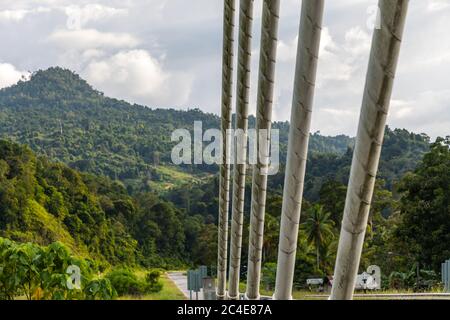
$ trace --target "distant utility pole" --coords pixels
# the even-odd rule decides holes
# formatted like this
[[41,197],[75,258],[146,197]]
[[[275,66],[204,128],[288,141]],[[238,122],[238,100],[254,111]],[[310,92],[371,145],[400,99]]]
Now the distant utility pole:
[[374,30],[371,52],[357,136],[351,169],[337,256],[334,275],[331,299],[336,300],[347,300],[352,299],[362,250],[378,167],[391,96],[408,6],[408,0],[379,0],[380,16],[380,28]]

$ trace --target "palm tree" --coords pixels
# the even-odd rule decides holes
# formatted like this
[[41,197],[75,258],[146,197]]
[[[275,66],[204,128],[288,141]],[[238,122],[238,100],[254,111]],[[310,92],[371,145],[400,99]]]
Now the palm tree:
[[[321,271],[323,271],[325,275],[331,275],[333,272],[334,264],[336,257],[337,248],[338,244],[338,240],[334,233],[333,234],[333,238],[331,239],[326,243],[325,244],[321,250],[320,255],[321,261],[320,259]],[[335,224],[333,220],[334,225],[335,227]],[[334,226],[334,230],[336,230],[335,228]]]
[[248,122],[248,110],[250,90],[250,78],[252,41],[253,7],[254,0],[240,0],[240,13],[239,34],[238,65],[236,106],[237,110],[236,115],[236,134],[234,171],[231,234],[229,279],[228,298],[231,300],[239,299],[239,290],[242,240],[243,229],[244,206],[246,171],[247,138]]
[[218,280],[217,289],[217,295],[218,299],[225,299],[226,283],[227,253],[228,241],[228,223],[229,205],[230,177],[229,144],[227,130],[231,130],[232,100],[232,93],[234,37],[235,0],[224,0],[224,18],[223,53],[222,90],[221,126],[222,134],[222,162],[220,169],[219,202],[218,243],[218,259],[217,276]]
[[[259,70],[256,129],[260,133],[266,130],[267,135],[266,139],[270,139],[269,135],[271,128],[273,97],[273,86],[275,75],[275,65],[277,49],[278,27],[280,4],[280,0],[264,0],[263,7]],[[259,299],[260,278],[263,243],[264,223],[266,196],[268,165],[266,159],[258,158],[257,164],[253,166],[251,212],[249,242],[248,267],[247,286],[246,297],[249,299]],[[259,134],[257,140],[258,153],[263,150],[267,150],[267,140],[262,141]]]
[[336,261],[331,299],[338,300],[348,300],[352,299],[357,274],[361,256],[378,167],[386,122],[399,55],[409,0],[379,0],[381,28],[374,31],[372,46],[359,124],[348,187],[337,257]]
[[329,241],[333,239],[334,235],[333,230],[334,226],[334,222],[331,218],[331,213],[324,210],[323,206],[316,204],[306,211],[306,219],[304,223],[302,223],[302,228],[305,230],[307,238],[310,243],[314,245],[316,252],[316,264],[317,270],[320,270],[320,258],[321,254],[327,247]]
[[324,7],[324,0],[303,0],[298,44],[294,91],[291,115],[291,121],[285,177],[278,255],[277,278],[274,298],[280,300],[291,299],[295,267],[298,233],[302,200],[311,121],[316,75],[321,34],[321,30]]
[[279,223],[278,219],[266,213],[265,220],[264,235],[263,246],[263,250],[262,261],[275,261],[277,252],[277,243],[279,228]]

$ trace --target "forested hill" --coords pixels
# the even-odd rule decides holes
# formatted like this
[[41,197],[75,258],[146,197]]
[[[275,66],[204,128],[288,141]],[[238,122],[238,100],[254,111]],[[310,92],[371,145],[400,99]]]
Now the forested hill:
[[[119,264],[153,266],[176,266],[190,262],[205,263],[205,256],[216,251],[214,241],[217,237],[215,225],[206,223],[199,217],[191,217],[175,208],[172,204],[161,199],[153,193],[142,194],[138,197],[130,197],[122,184],[103,178],[78,172],[60,163],[53,163],[44,157],[38,157],[27,147],[0,139],[0,236],[20,242],[30,242],[46,245],[58,241],[64,244],[76,255],[94,260],[104,266]],[[204,238],[204,242],[198,241],[199,237]]]
[[151,166],[156,161],[164,163],[169,161],[171,148],[170,138],[173,130],[177,128],[184,128],[192,125],[194,120],[202,121],[205,127],[214,127],[217,122],[217,117],[194,110],[186,112],[172,110],[154,110],[144,107],[105,97],[74,73],[60,68],[52,68],[45,71],[37,71],[30,80],[0,91],[0,136],[28,145],[35,151],[52,159],[61,161],[76,169],[121,180],[158,179],[159,172],[154,172]]
[[[180,185],[179,181],[187,182],[202,177],[198,174],[217,173],[217,168],[213,166],[184,167],[182,172],[178,169],[170,166],[170,155],[173,144],[170,140],[172,130],[182,128],[192,129],[194,121],[202,121],[204,130],[210,128],[219,128],[220,119],[216,115],[205,113],[197,109],[182,111],[171,109],[154,109],[109,98],[94,89],[85,81],[71,71],[56,67],[34,73],[29,81],[21,82],[11,87],[0,90],[0,136],[30,146],[32,150],[55,161],[61,161],[78,170],[104,176],[123,181],[131,193],[153,190],[166,190],[173,186]],[[407,170],[414,168],[424,152],[428,149],[428,141],[426,137],[402,130],[388,131],[381,163],[381,173],[389,180],[395,180]],[[316,133],[311,135],[310,147],[311,171],[318,183],[330,176],[341,175],[345,177],[351,153],[347,150],[354,144],[353,138],[343,135],[329,138]],[[285,122],[278,122],[273,126],[280,129],[281,153],[281,163],[285,162],[289,124]],[[254,127],[254,118],[250,117],[249,128]],[[317,185],[311,188],[316,189],[321,186]]]
[[[61,160],[74,168],[123,180],[134,179],[157,178],[159,172],[153,172],[151,165],[155,163],[169,163],[172,144],[169,140],[174,129],[183,128],[192,129],[194,121],[202,121],[204,129],[220,127],[220,119],[216,115],[205,113],[197,109],[182,111],[171,109],[152,109],[109,98],[94,89],[85,81],[70,71],[59,68],[51,68],[33,74],[30,81],[20,82],[14,86],[0,90],[0,136],[28,145],[34,150],[54,160]],[[312,136],[311,147],[313,151],[339,154],[343,154],[352,141],[348,136],[326,137],[316,134]],[[288,134],[288,123],[276,123],[275,126],[281,129],[281,140],[284,147]],[[216,168],[203,167],[199,170],[214,172]],[[254,126],[254,117],[250,118],[250,127]]]

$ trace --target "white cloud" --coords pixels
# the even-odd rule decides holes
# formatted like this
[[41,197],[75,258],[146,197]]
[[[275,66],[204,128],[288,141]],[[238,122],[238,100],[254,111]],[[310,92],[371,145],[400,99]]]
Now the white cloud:
[[315,96],[315,110],[313,114],[313,121],[312,126],[313,130],[319,130],[325,134],[339,134],[343,133],[355,135],[356,129],[363,91],[365,75],[370,48],[370,35],[359,26],[352,26],[342,32],[332,35],[329,28],[324,28],[322,38],[318,70],[317,83],[317,88]]
[[[343,51],[352,51],[345,48],[341,48],[336,44],[331,35],[328,28],[324,27],[322,32],[320,45],[319,62],[321,72],[319,72],[319,80],[347,80],[351,77],[352,68],[346,62],[346,57],[341,53],[346,53]],[[297,52],[298,36],[297,36],[292,40],[287,42],[280,40],[278,46],[277,61],[283,63],[295,64]]]
[[[339,134],[343,132],[349,133],[356,126],[362,95],[366,67],[370,49],[370,35],[359,26],[352,26],[340,34],[328,27],[323,27],[319,52],[318,71],[316,83],[315,102],[312,126],[314,130],[319,130],[327,134]],[[296,58],[298,36],[293,39],[286,41],[280,41],[277,70],[276,89],[276,94],[274,110],[274,120],[288,120],[290,115],[294,67]],[[285,77],[287,73],[292,73],[292,77]]]
[[450,97],[450,90],[432,91],[429,90],[416,93],[411,92],[409,99],[392,99],[389,117],[389,123],[396,127],[405,128],[414,127],[416,131],[427,133],[433,138],[439,136],[450,135],[450,112],[448,112]]
[[450,8],[450,3],[447,1],[449,0],[428,0],[427,3],[428,3],[427,6],[428,11],[439,11],[444,10]]
[[[298,36],[288,42],[281,40],[278,43],[277,60],[280,62],[290,62],[288,63],[295,61],[296,57],[297,48],[298,40]],[[254,50],[252,53],[253,57],[259,53],[259,47],[258,50]]]
[[391,111],[390,112],[390,117],[395,120],[399,120],[404,119],[408,117],[413,113],[414,109],[411,102],[409,101],[402,100],[396,99],[392,99],[390,106]]
[[132,48],[137,46],[140,42],[134,35],[123,33],[101,32],[95,29],[70,30],[62,29],[54,32],[48,37],[48,40],[55,43],[60,46],[69,50],[82,50],[98,48]]
[[0,20],[13,21],[17,22],[18,21],[22,20],[27,15],[29,11],[25,10],[3,10],[5,11],[0,11]]
[[95,49],[87,49],[81,54],[82,60],[83,61],[89,61],[93,59],[97,59],[102,57],[106,54],[105,53],[103,50]]
[[343,81],[350,79],[354,68],[346,62],[348,58],[343,54],[344,50],[336,44],[331,35],[328,28],[324,28],[322,32],[321,42],[319,55],[318,80],[317,85],[319,87],[323,86],[326,81],[334,80]]
[[141,50],[132,50],[120,52],[106,59],[92,62],[87,67],[83,74],[93,85],[109,95],[126,99],[130,101],[151,106],[159,106],[163,105],[180,106],[187,102],[190,92],[191,79],[184,74],[177,74],[166,71],[158,60],[152,57],[147,51]]
[[[330,33],[330,29],[324,26],[321,37],[319,60],[318,86],[322,86],[324,81],[331,80],[347,81],[350,80],[354,72],[359,66],[358,61],[361,56],[369,53],[370,49],[370,36],[363,30],[357,26],[348,30],[345,34],[343,45],[338,45]],[[291,41],[287,42],[279,41],[278,50],[278,62],[295,63],[297,48],[298,36]]]
[[64,8],[63,9],[68,18],[67,25],[68,29],[80,29],[88,23],[106,19],[116,16],[126,15],[129,11],[127,9],[110,7],[99,4],[89,4],[81,7],[77,5],[71,5]]
[[118,16],[124,16],[129,13],[127,8],[116,8],[96,3],[92,3],[82,6],[73,4],[64,6],[60,3],[54,2],[48,2],[46,6],[33,7],[29,8],[29,4],[23,3],[23,7],[19,7],[15,9],[10,9],[0,10],[0,21],[5,21],[20,22],[26,17],[32,14],[47,13],[55,10],[64,13],[67,17],[66,27],[69,29],[80,29],[89,23],[103,20]]
[[345,51],[349,53],[353,57],[351,58],[356,58],[362,55],[368,54],[370,50],[371,39],[369,34],[360,27],[356,26],[348,30],[345,34],[345,41],[344,45]]
[[4,10],[0,11],[0,21],[15,22],[19,22],[23,20],[26,17],[31,14],[41,13],[45,13],[50,11],[50,8],[38,7],[31,10],[23,9],[8,10]]
[[8,63],[0,63],[0,88],[3,88],[8,87],[15,84],[20,80],[23,78],[28,78],[28,75],[29,76],[27,72],[17,70],[14,66]]

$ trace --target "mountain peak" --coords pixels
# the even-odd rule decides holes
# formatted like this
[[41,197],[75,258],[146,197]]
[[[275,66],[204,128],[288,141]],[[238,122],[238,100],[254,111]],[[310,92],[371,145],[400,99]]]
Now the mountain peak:
[[78,74],[71,70],[56,66],[57,67],[51,67],[45,70],[39,70],[33,73],[31,77],[30,81],[39,81],[46,80],[55,83],[59,83],[63,82],[72,84],[75,83],[84,84],[89,86],[85,80],[81,78]]
[[20,92],[22,96],[26,96],[30,98],[58,99],[62,98],[67,99],[84,99],[99,95],[100,93],[92,88],[86,81],[73,71],[59,67],[52,67],[45,70],[39,70],[33,73],[28,81],[20,81],[14,86],[0,90],[0,98],[4,98],[13,96]]

